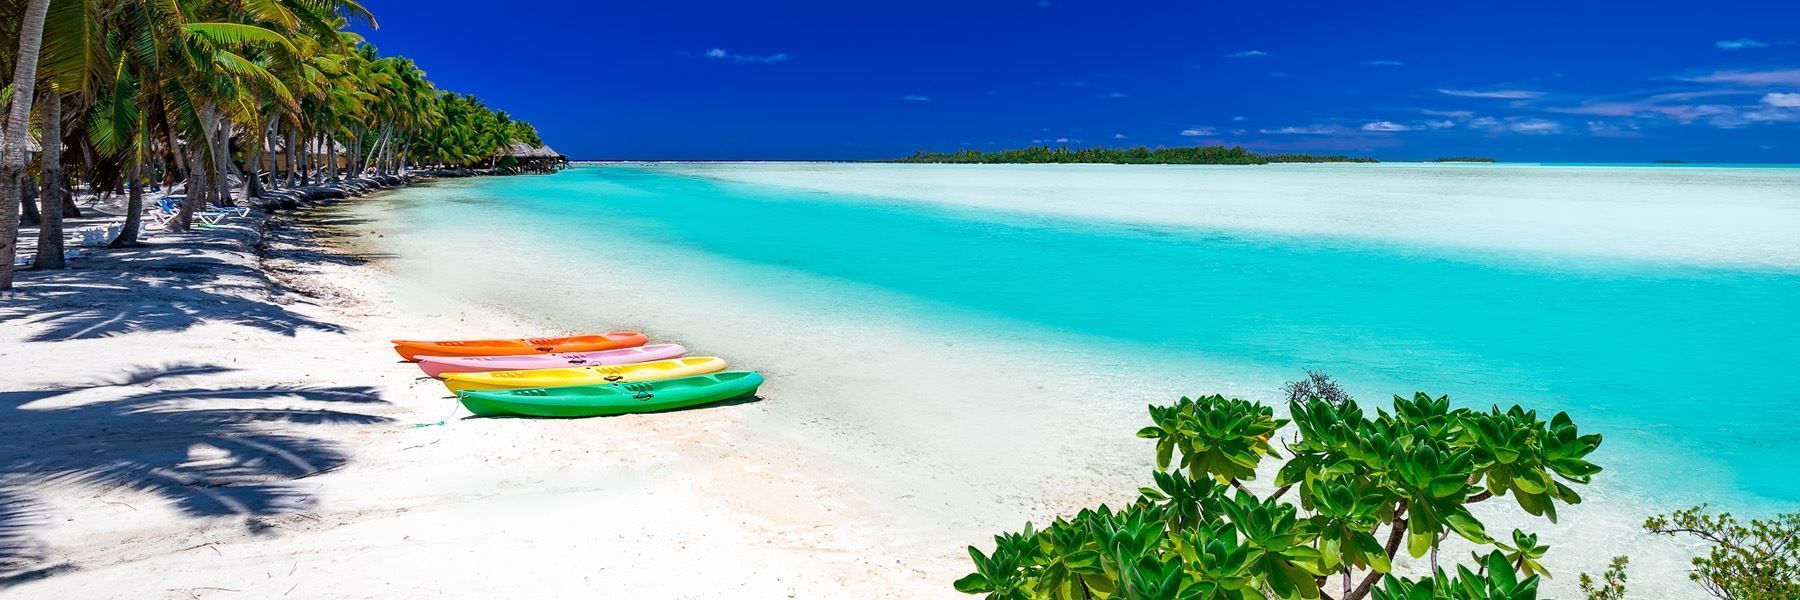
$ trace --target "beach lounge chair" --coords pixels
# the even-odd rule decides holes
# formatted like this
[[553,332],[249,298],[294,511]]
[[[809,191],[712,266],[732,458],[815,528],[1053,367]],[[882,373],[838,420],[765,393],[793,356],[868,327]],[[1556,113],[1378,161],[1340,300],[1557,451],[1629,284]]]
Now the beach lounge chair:
[[207,207],[213,211],[233,214],[238,217],[247,217],[250,211],[249,205],[240,205],[228,206],[216,204],[211,204]]
[[[216,204],[208,204],[206,208],[208,212],[227,213],[225,214],[241,217],[247,217],[250,211],[249,205],[225,206]],[[177,208],[180,202],[184,201],[185,196],[180,194],[167,196],[176,200]]]
[[[184,200],[184,196],[166,196],[157,202],[157,206],[165,217],[172,219],[178,215],[180,210],[180,202]],[[192,216],[199,221],[201,226],[214,226],[232,214],[219,211],[195,211]]]

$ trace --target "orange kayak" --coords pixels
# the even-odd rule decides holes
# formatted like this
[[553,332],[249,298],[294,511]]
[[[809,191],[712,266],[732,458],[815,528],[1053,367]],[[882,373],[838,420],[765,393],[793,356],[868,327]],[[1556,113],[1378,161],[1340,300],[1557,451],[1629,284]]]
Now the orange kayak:
[[433,341],[393,340],[397,353],[406,361],[416,361],[418,356],[504,356],[575,352],[590,352],[640,346],[648,341],[646,336],[637,332],[609,332],[596,334],[583,334],[565,337],[479,340]]

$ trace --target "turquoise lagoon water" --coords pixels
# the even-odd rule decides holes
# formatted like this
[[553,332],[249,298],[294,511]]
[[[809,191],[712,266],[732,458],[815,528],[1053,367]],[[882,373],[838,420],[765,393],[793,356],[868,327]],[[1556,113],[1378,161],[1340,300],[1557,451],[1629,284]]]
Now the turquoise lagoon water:
[[[1390,394],[1422,390],[1476,406],[1518,403],[1571,412],[1583,429],[1607,435],[1602,457],[1615,484],[1660,506],[1699,501],[1751,509],[1792,508],[1800,499],[1793,463],[1800,455],[1800,385],[1800,270],[1781,265],[1576,254],[1411,243],[1404,233],[1379,239],[1044,214],[1030,209],[1033,198],[1056,190],[1020,190],[1016,211],[917,200],[884,187],[880,196],[808,189],[805,183],[775,185],[731,180],[758,165],[734,166],[730,177],[715,177],[708,168],[679,165],[585,165],[557,175],[448,182],[431,191],[454,201],[419,202],[404,209],[418,223],[475,218],[494,227],[527,226],[542,244],[582,238],[567,260],[637,243],[681,248],[689,255],[800,273],[814,280],[845,282],[958,309],[967,331],[1024,326],[1117,342],[1137,353],[1195,357],[1195,364],[1234,364],[1260,374],[1270,392],[1305,368],[1326,370],[1348,383],[1366,405],[1382,406]],[[1496,166],[1429,171],[1294,171],[1330,190],[1335,178],[1428,177]],[[815,294],[747,280],[726,283],[752,295]],[[1790,177],[1800,190],[1800,175],[1729,169],[1756,177],[1765,200],[1773,177]],[[1582,177],[1603,190],[1607,178],[1634,178],[1627,168]],[[1452,198],[1460,191],[1455,179],[1424,186],[1434,194]],[[1734,192],[1711,179],[1702,187],[1720,196],[1691,201],[1714,204]],[[1537,178],[1533,167],[1506,166],[1507,177]],[[920,313],[920,328],[939,326],[944,315]],[[1287,171],[1267,170],[1253,177],[1287,177]],[[1384,218],[1379,212],[1345,218]]]

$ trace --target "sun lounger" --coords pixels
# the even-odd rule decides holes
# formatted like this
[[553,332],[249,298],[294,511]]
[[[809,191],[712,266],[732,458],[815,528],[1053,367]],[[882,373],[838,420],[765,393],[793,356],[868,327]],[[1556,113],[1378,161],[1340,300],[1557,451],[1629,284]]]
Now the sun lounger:
[[[161,212],[167,217],[174,218],[180,213],[180,201],[184,200],[184,196],[166,196],[156,203]],[[194,218],[199,220],[202,226],[210,226],[215,225],[232,215],[231,213],[220,211],[196,211],[192,213]]]

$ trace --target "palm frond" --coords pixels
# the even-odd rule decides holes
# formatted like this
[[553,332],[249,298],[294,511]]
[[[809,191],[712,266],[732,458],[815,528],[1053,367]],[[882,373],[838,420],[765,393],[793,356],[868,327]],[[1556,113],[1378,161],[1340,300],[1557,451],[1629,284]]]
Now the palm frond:
[[259,26],[234,23],[210,22],[208,23],[187,23],[182,26],[183,32],[188,35],[203,38],[217,45],[263,44],[277,46],[293,51],[293,47],[290,41],[279,33]]

